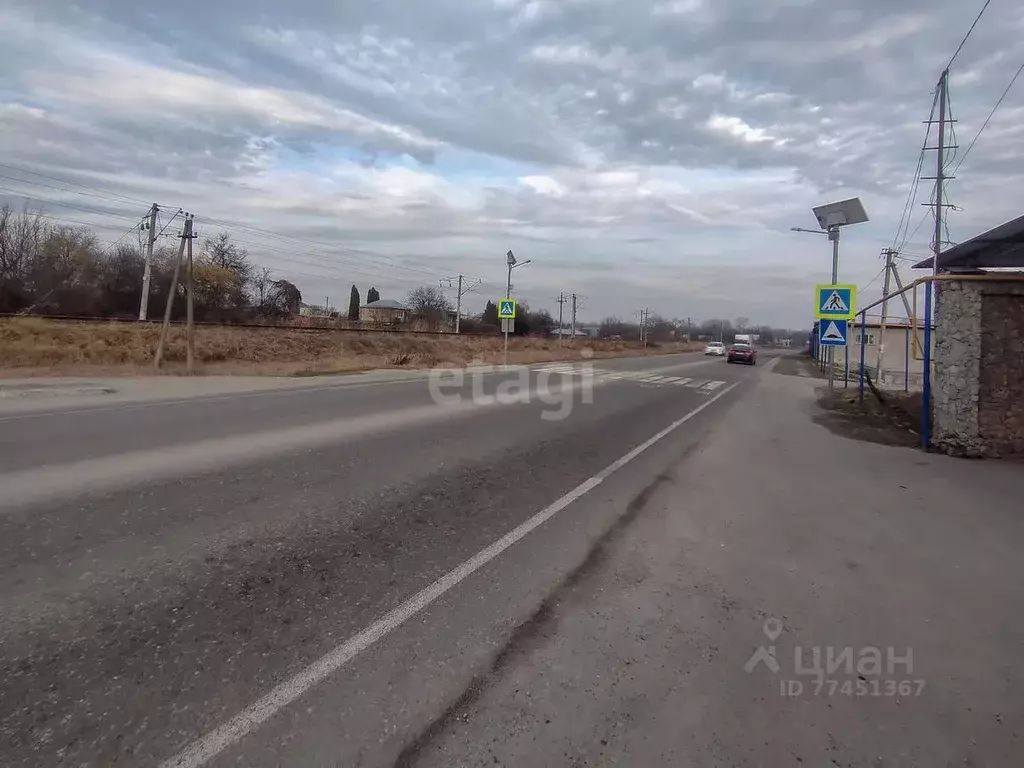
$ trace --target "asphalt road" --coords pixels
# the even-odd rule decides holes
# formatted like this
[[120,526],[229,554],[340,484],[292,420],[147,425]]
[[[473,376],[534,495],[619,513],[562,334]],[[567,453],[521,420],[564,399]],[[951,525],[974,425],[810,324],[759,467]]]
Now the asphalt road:
[[485,672],[545,618],[554,598],[600,558],[601,542],[636,516],[668,467],[700,443],[701,436],[756,383],[760,370],[691,355],[593,362],[498,372],[441,380],[412,375],[406,380],[336,382],[320,387],[0,415],[0,765],[22,765],[390,765],[415,763],[418,743],[433,732]]

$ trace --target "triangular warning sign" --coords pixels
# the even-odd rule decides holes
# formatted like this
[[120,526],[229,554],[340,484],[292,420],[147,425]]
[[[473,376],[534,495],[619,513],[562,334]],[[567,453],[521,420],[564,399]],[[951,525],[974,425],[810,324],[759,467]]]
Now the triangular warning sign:
[[845,337],[836,325],[834,321],[831,321],[821,337],[822,341],[845,341]]
[[836,313],[849,313],[849,307],[839,292],[834,290],[828,298],[823,304],[821,308],[821,312]]

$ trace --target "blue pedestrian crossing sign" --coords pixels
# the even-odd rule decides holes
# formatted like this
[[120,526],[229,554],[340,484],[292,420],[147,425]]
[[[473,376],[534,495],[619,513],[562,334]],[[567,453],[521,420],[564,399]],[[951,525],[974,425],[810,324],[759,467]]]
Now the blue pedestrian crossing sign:
[[503,320],[514,320],[516,317],[516,301],[513,299],[503,298],[505,299],[499,299],[498,306],[498,319]]
[[848,320],[821,320],[818,325],[819,344],[822,346],[847,346]]
[[827,285],[817,285],[815,291],[816,298],[815,305],[815,318],[820,320],[829,319],[838,319],[849,320],[855,317],[856,286],[847,284],[829,284]]

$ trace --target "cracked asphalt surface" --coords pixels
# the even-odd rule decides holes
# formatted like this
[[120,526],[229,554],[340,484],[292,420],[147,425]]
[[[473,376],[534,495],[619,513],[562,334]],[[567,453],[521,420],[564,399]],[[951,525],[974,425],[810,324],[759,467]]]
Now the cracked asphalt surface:
[[[4,765],[156,765],[166,760],[634,448],[714,397],[713,391],[634,378],[599,379],[591,403],[577,402],[562,421],[540,417],[553,406],[539,402],[442,408],[434,405],[425,379],[211,398],[0,416],[0,483],[18,481],[18,495],[0,499],[0,762]],[[602,547],[638,514],[664,468],[694,447],[725,410],[753,385],[760,371],[688,355],[597,362],[604,372],[644,371],[719,383],[721,398],[338,671],[213,758],[211,765],[411,765],[424,734],[445,726],[446,713],[474,690],[474,681],[501,668],[503,648],[515,648],[539,630],[565,588],[600,563]],[[123,470],[101,484],[89,475],[98,459],[111,459]],[[81,492],[47,493],[46,476],[81,485]],[[486,393],[520,372],[496,372],[479,379]],[[305,428],[318,435],[307,449],[295,443]],[[558,374],[550,380],[568,386],[576,379]],[[292,436],[278,447],[274,436]]]
[[[592,391],[576,373],[497,371],[474,377],[455,392],[478,397],[435,404],[426,379],[344,378],[301,390],[228,392],[231,382],[219,382],[217,396],[0,413],[0,765],[7,766],[559,766],[1018,766],[1024,749],[1024,624],[1021,620],[1024,476],[1013,462],[968,462],[839,435],[821,425],[814,380],[773,373],[774,362],[751,369],[693,355],[600,362]],[[901,665],[877,671],[831,667],[821,689],[797,660],[872,649],[894,649]],[[503,404],[480,402],[480,394],[514,390],[516,381],[554,397]],[[563,396],[574,404],[561,419],[549,419]],[[758,649],[776,660],[777,668],[756,661]]]

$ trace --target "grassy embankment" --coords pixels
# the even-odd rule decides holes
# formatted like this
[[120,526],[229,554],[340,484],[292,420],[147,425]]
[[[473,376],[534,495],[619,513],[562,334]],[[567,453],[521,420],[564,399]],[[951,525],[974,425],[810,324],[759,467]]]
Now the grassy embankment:
[[[425,368],[435,366],[500,363],[502,359],[502,337],[367,333],[344,331],[305,332],[287,329],[262,329],[202,326],[197,329],[195,349],[198,374],[303,375],[352,372],[380,368]],[[0,377],[63,375],[141,375],[153,373],[152,361],[160,329],[154,324],[95,322],[65,323],[33,318],[0,320]],[[585,340],[562,344],[556,340],[512,338],[509,347],[510,364],[582,359],[583,350],[590,350],[595,358],[674,353],[700,348],[701,344],[669,343],[643,348],[638,342]],[[162,371],[172,374],[185,373],[185,330],[177,325],[172,328]]]

